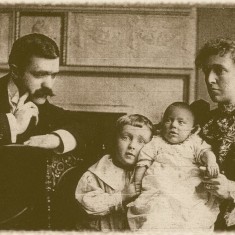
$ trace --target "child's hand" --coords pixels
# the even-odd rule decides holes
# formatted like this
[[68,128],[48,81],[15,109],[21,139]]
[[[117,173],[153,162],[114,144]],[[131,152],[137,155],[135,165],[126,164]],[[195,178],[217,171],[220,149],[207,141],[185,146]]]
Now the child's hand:
[[218,164],[214,162],[215,163],[208,163],[207,167],[205,168],[207,168],[206,172],[206,176],[210,177],[211,178],[216,178],[218,176],[219,172],[219,168]]
[[136,192],[135,183],[131,183],[127,185],[126,185],[122,191],[121,190],[122,197],[122,201],[126,203],[128,203],[134,199],[134,198],[138,196],[138,194]]

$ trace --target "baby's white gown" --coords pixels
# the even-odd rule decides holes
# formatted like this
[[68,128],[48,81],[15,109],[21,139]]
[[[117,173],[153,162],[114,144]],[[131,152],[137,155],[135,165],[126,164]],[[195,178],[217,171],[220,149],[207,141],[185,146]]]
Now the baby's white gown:
[[208,230],[213,229],[214,223],[219,212],[219,204],[218,199],[206,192],[201,182],[202,177],[202,173],[195,159],[200,159],[194,154],[199,154],[202,150],[198,151],[197,144],[201,142],[193,137],[187,139],[183,144],[173,145],[169,144],[160,137],[152,139],[154,140],[143,150],[148,152],[148,148],[155,147],[154,152],[157,153],[154,157],[154,161],[147,171],[142,183],[143,192],[134,202],[129,205],[128,215],[128,219],[131,230],[162,230],[166,231],[170,229],[177,230],[185,229],[188,230],[197,229]]

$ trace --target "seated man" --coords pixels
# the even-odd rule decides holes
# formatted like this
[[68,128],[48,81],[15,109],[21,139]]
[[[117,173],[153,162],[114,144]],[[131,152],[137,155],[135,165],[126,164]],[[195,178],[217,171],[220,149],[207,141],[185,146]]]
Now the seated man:
[[[0,146],[6,145],[14,143],[46,149],[53,150],[59,153],[65,153],[77,149],[81,150],[82,144],[80,136],[81,132],[80,127],[76,122],[74,113],[55,106],[49,103],[46,97],[54,95],[52,90],[56,76],[59,71],[59,49],[55,42],[47,36],[40,34],[30,34],[20,38],[14,42],[9,58],[9,64],[10,70],[8,74],[0,79]],[[4,216],[3,212],[0,212],[0,218]],[[40,166],[35,165],[36,168]]]
[[47,149],[58,149],[61,153],[74,150],[78,143],[78,131],[73,124],[66,125],[71,122],[72,115],[71,113],[53,105],[48,102],[47,97],[54,95],[52,89],[56,76],[59,71],[59,51],[58,47],[54,41],[46,36],[41,34],[30,34],[16,40],[11,51],[9,58],[9,62],[10,72],[5,76],[0,79],[0,145],[15,143],[22,143],[26,145],[35,146]]

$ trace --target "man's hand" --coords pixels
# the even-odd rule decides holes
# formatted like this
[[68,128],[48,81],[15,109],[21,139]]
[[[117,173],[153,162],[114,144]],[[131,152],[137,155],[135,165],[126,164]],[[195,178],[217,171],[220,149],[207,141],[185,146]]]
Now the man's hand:
[[25,103],[26,99],[28,98],[29,94],[27,91],[23,96],[21,96],[17,105],[14,115],[16,119],[17,130],[17,134],[21,134],[25,132],[27,128],[28,127],[32,117],[35,117],[36,119],[36,125],[38,122],[38,116],[39,112],[37,107],[33,102],[29,102]]
[[28,139],[30,140],[25,141],[24,144],[25,145],[29,146],[38,147],[45,149],[56,149],[60,146],[61,142],[59,137],[57,135],[53,134],[45,134],[47,135],[43,135],[33,136]]

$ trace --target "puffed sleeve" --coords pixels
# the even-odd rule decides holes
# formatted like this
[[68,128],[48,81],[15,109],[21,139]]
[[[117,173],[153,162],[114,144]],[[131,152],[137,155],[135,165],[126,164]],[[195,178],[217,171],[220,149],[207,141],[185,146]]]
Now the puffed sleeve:
[[121,192],[108,193],[103,189],[100,187],[100,183],[94,174],[88,171],[81,177],[79,181],[76,189],[75,196],[78,201],[83,207],[84,210],[89,214],[98,215],[102,215],[100,216],[106,215],[110,213],[114,210],[121,210],[122,208],[122,201]]

